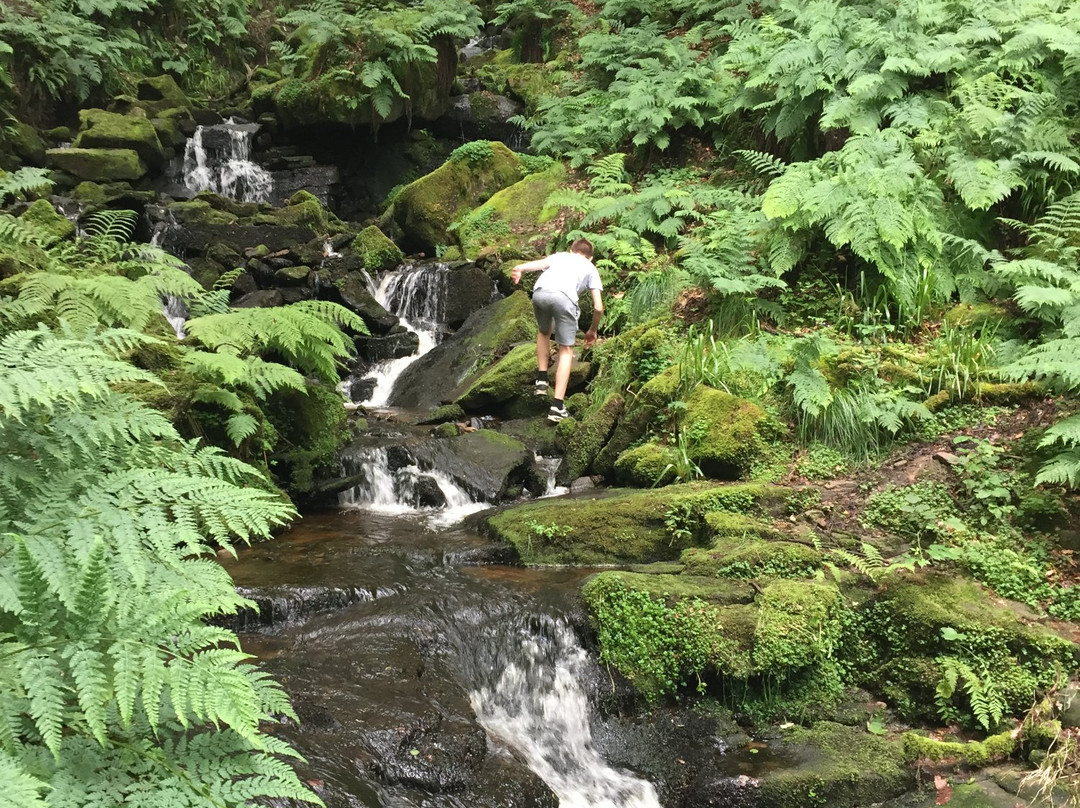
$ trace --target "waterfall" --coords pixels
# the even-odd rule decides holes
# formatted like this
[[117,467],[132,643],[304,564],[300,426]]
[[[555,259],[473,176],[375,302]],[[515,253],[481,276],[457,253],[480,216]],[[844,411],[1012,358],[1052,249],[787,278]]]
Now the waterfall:
[[[162,297],[162,313],[173,329],[178,340],[182,340],[186,338],[185,324],[189,316],[189,311],[185,301],[180,298],[170,294]],[[175,227],[175,221],[169,213],[168,218],[155,224],[153,230],[149,244],[153,247],[161,248],[167,234],[171,227]]]
[[435,347],[443,318],[444,301],[449,269],[445,263],[417,268],[400,269],[382,274],[373,294],[377,301],[392,313],[398,316],[401,324],[419,336],[419,348],[413,355],[377,364],[365,377],[376,381],[370,399],[361,403],[374,407],[386,406],[396,381],[403,371],[419,358]]
[[593,745],[589,720],[590,710],[587,694],[580,683],[586,680],[589,656],[563,620],[543,617],[539,632],[534,626],[520,625],[514,629],[516,636],[499,638],[511,643],[499,665],[490,665],[489,681],[471,692],[470,699],[478,720],[494,741],[518,752],[558,796],[560,808],[661,808],[653,784],[608,765]]
[[248,202],[264,202],[269,199],[274,182],[269,172],[251,160],[251,139],[258,128],[258,124],[239,124],[230,118],[223,124],[212,126],[199,126],[185,146],[181,183],[192,191],[209,190],[228,198]]
[[447,525],[458,521],[466,515],[487,507],[486,503],[476,501],[449,476],[437,469],[422,469],[403,448],[397,447],[393,460],[387,448],[366,449],[343,458],[344,476],[363,475],[364,479],[357,485],[339,495],[339,506],[357,508],[387,514],[425,513],[433,525]]
[[543,470],[546,476],[546,484],[545,489],[540,496],[542,498],[558,496],[568,493],[570,489],[566,486],[558,486],[556,482],[556,476],[557,470],[561,462],[561,458],[557,457],[546,457],[538,454],[534,454],[534,459],[537,467]]

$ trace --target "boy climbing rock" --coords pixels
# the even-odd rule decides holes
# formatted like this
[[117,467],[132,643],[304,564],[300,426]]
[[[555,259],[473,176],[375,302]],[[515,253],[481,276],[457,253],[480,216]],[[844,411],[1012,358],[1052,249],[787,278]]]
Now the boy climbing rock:
[[570,376],[579,317],[578,296],[588,288],[593,302],[592,322],[585,336],[585,348],[590,346],[597,340],[597,330],[603,311],[601,295],[602,284],[598,271],[592,262],[593,246],[587,239],[576,239],[568,252],[557,252],[544,258],[516,265],[511,272],[512,281],[518,284],[523,272],[542,272],[533,288],[532,300],[537,326],[537,372],[534,387],[535,395],[546,395],[548,388],[548,374],[551,336],[558,344],[554,396],[547,420],[557,423],[568,416],[564,399]]

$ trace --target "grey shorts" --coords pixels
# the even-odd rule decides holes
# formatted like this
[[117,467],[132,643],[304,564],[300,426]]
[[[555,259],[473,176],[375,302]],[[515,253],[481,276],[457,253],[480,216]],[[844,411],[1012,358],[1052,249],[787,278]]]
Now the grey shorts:
[[538,330],[543,333],[554,334],[557,344],[565,346],[573,346],[576,341],[579,311],[577,304],[573,302],[562,292],[545,289],[533,292],[532,302]]

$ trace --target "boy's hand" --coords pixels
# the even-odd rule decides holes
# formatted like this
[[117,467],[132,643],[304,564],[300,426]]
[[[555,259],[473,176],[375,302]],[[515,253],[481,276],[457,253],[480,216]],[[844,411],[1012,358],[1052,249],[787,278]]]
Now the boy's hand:
[[516,267],[511,270],[510,276],[513,283],[516,284],[520,281],[522,274],[522,270],[518,267]]
[[585,333],[584,342],[584,347],[588,348],[592,346],[596,343],[597,339],[597,334],[596,330],[590,330]]

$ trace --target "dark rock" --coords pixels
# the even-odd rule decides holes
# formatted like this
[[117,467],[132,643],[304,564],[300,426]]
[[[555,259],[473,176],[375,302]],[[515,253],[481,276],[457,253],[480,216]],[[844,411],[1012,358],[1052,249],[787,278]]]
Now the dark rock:
[[349,387],[349,396],[351,401],[355,403],[369,400],[374,393],[375,389],[377,383],[375,379],[367,378],[354,379]]
[[456,483],[479,499],[490,502],[500,501],[512,485],[523,483],[528,465],[532,460],[532,453],[519,441],[487,428],[446,439],[430,441],[418,445],[413,449],[421,468],[436,468],[449,475]]
[[445,506],[447,502],[444,494],[435,479],[429,475],[421,475],[416,481],[412,494],[411,503],[413,507],[424,508],[440,508]]
[[404,446],[399,445],[395,446],[391,446],[387,448],[387,467],[392,472],[396,471],[408,466],[415,465],[416,461]]
[[580,477],[571,482],[570,487],[571,493],[580,493],[593,490],[596,486],[592,478],[585,476],[587,477]]
[[169,240],[171,247],[178,250],[204,251],[209,243],[222,242],[239,252],[256,245],[265,245],[271,253],[283,250],[290,250],[313,239],[316,234],[307,227],[263,225],[246,225],[231,223],[191,223],[175,229]]
[[359,336],[354,339],[358,354],[363,359],[372,363],[410,356],[418,351],[419,343],[419,338],[414,332],[403,331],[382,336]]
[[267,289],[252,292],[243,296],[233,304],[236,308],[259,307],[273,307],[283,305],[284,301],[281,292],[275,289]]
[[452,271],[447,275],[444,302],[444,317],[446,325],[452,329],[458,329],[471,314],[490,304],[496,293],[495,284],[485,272],[473,265]]
[[[313,158],[306,158],[308,165],[295,165],[285,168],[271,171],[273,179],[273,189],[269,201],[272,205],[281,206],[298,191],[305,191],[313,195],[324,205],[329,206],[333,187],[340,183],[340,172],[336,166],[315,166]],[[299,162],[303,158],[293,158]]]
[[387,335],[398,323],[398,318],[387,311],[371,294],[362,276],[358,273],[350,273],[336,285],[339,301],[348,308],[361,316],[373,335]]
[[248,294],[257,290],[258,286],[253,276],[249,272],[245,272],[237,276],[233,283],[232,288],[233,292],[240,296]]
[[305,300],[311,299],[311,290],[305,287],[283,287],[280,291],[284,303],[289,304]]
[[46,147],[36,129],[28,124],[16,121],[8,125],[8,138],[12,149],[19,158],[28,165],[37,166],[44,166],[46,162]]
[[520,140],[521,130],[515,125],[508,123],[508,119],[524,111],[523,105],[505,96],[482,90],[451,98],[449,108],[444,116],[435,122],[434,129],[440,135],[465,141],[480,140],[497,140],[511,145]]

